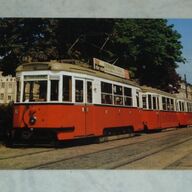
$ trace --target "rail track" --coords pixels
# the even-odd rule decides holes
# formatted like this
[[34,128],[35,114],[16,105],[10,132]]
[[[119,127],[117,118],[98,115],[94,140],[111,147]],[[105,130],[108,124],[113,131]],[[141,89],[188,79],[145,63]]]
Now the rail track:
[[[188,128],[189,129],[182,129],[170,131],[165,131],[160,133],[154,134],[144,135],[140,137],[135,137],[128,139],[115,140],[107,142],[100,144],[92,144],[84,146],[79,146],[64,148],[52,149],[35,149],[39,151],[22,152],[21,154],[11,153],[0,157],[0,168],[23,169],[83,169],[87,168],[112,169],[117,169],[122,167],[126,164],[128,164],[142,159],[153,154],[158,153],[164,150],[191,140],[192,138],[189,133],[192,133],[192,130]],[[11,149],[9,150],[13,151],[16,149]],[[26,150],[32,150],[31,148]]]

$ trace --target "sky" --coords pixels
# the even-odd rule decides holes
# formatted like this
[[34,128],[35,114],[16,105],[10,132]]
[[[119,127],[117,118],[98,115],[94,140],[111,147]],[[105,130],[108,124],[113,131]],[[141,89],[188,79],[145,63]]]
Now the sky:
[[192,84],[192,19],[168,19],[168,24],[172,24],[174,25],[174,29],[178,31],[181,35],[182,36],[180,40],[182,44],[183,48],[182,50],[183,54],[183,55],[186,59],[186,63],[184,64],[179,64],[179,69],[178,67],[177,71],[184,80],[184,74],[186,74],[187,80],[188,83]]

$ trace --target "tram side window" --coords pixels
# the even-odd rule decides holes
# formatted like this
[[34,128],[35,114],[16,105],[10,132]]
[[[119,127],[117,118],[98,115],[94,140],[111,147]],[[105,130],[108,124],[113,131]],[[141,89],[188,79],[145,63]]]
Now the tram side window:
[[132,89],[130,88],[124,87],[124,95],[125,105],[128,106],[132,106]]
[[170,110],[173,111],[174,111],[174,100],[172,99],[170,99]]
[[166,102],[167,106],[167,110],[170,111],[170,100],[171,99],[167,98],[167,104]]
[[113,104],[112,95],[112,84],[104,82],[101,82],[101,103],[104,104]]
[[144,94],[142,97],[143,108],[146,109],[147,109],[147,98]]
[[156,97],[155,96],[151,97],[153,98],[153,109],[157,109]]
[[17,91],[16,95],[17,93],[16,100],[18,102],[20,102],[21,89],[21,85],[19,79],[17,81]]
[[148,103],[149,109],[152,109],[152,99],[151,95],[148,95]]
[[114,97],[113,95],[114,99],[114,104],[117,105],[123,105],[123,98],[122,94],[123,96],[123,91],[122,86],[114,85],[113,86],[113,91]]
[[23,100],[24,102],[29,101],[35,102],[42,101],[46,101],[47,99],[47,81],[24,81],[24,87]]
[[167,110],[166,99],[165,97],[162,97],[162,104],[163,110]]
[[92,103],[92,95],[93,97],[92,92],[92,82],[91,81],[87,81],[87,103]]
[[139,91],[136,91],[136,101],[137,107],[140,107],[139,102]]
[[84,85],[83,80],[75,80],[75,102],[83,102],[84,100],[84,93],[83,95]]
[[72,100],[72,80],[71,76],[63,76],[63,101],[67,101],[71,102]]
[[59,80],[51,80],[51,96],[50,100],[53,101],[58,101],[59,91]]

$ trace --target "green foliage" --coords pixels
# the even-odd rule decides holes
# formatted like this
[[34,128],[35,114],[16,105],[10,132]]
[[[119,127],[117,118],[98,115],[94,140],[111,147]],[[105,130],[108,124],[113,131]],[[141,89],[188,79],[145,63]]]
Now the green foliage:
[[176,74],[177,63],[186,62],[181,53],[182,47],[180,41],[180,35],[177,31],[173,30],[173,26],[168,26],[167,21],[163,19],[0,19],[0,67],[7,73],[14,74],[16,67],[22,63],[22,58],[30,56],[35,61],[47,61],[53,59],[77,59],[88,62],[94,57],[102,59],[119,66],[129,69],[133,77],[139,80],[141,84],[145,84],[165,90],[169,89],[169,84],[177,88],[180,77]]

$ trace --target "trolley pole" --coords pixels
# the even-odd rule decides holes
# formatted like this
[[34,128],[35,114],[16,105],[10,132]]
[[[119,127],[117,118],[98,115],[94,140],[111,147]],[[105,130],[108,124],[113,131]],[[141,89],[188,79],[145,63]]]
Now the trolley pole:
[[186,97],[187,99],[188,97],[187,84],[186,74],[184,74],[185,89]]

